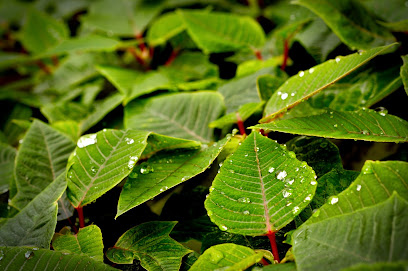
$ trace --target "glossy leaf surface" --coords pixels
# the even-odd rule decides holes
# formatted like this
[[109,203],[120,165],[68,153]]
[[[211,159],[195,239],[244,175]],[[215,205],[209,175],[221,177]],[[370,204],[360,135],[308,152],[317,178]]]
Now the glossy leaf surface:
[[129,174],[140,157],[147,144],[147,139],[149,132],[126,130],[105,130],[105,129],[95,134],[89,134],[84,136],[79,139],[73,156],[70,160],[67,173],[68,183],[67,196],[75,208],[80,207],[90,203],[111,189]]
[[391,43],[395,41],[395,39],[391,33],[384,27],[376,22],[376,18],[369,13],[359,1],[350,0],[336,1],[336,2],[324,0],[296,0],[295,3],[305,6],[322,18],[325,22],[340,39],[351,48],[366,49]]
[[52,245],[55,251],[59,251],[65,253],[84,255],[89,257],[100,262],[103,262],[103,248],[102,235],[101,231],[97,225],[91,225],[80,229],[76,235],[72,235],[70,232],[66,234],[61,234],[57,233],[54,237]]
[[134,259],[139,260],[145,269],[154,271],[157,270],[179,270],[181,263],[181,258],[191,251],[189,250],[168,236],[177,222],[148,222],[135,227],[124,233],[118,240],[113,248],[109,248],[105,255],[113,262],[123,264],[132,264]]
[[293,252],[295,257],[298,270],[316,270],[323,266],[331,270],[339,270],[363,262],[367,263],[399,261],[408,259],[408,251],[405,246],[408,241],[408,231],[406,225],[408,222],[408,203],[395,193],[389,199],[376,205],[353,212],[328,219],[309,225],[303,226],[294,232],[293,236],[294,240]]
[[277,143],[272,140],[262,136],[256,132],[252,132],[233,154],[226,159],[214,181],[208,197],[205,202],[207,212],[213,222],[222,230],[245,235],[262,235],[279,230],[287,224],[308,205],[314,194],[316,188],[315,173],[306,163],[298,161],[293,152],[288,152]]
[[224,109],[222,96],[214,92],[203,92],[173,94],[161,96],[144,100],[136,100],[129,104],[125,108],[125,118],[124,120],[126,128],[146,130],[169,136],[204,142],[208,142],[212,140],[213,134],[213,129],[208,129],[208,124],[212,121],[218,118]]
[[389,45],[368,50],[364,52],[354,54],[329,60],[306,71],[302,71],[288,79],[272,96],[267,103],[264,112],[265,117],[260,122],[266,122],[275,118],[280,114],[285,112],[303,101],[316,94],[325,88],[342,78],[362,65],[374,57],[395,45]]
[[35,271],[44,270],[69,270],[86,271],[90,270],[101,271],[105,271],[118,270],[110,266],[94,260],[89,257],[81,255],[76,255],[68,254],[47,249],[40,249],[36,247],[0,247],[2,260],[0,262],[0,268],[5,271],[24,270],[37,270]]
[[212,270],[245,270],[255,264],[259,262],[266,254],[270,258],[274,258],[266,251],[260,250],[256,251],[248,247],[243,246],[230,243],[222,244],[213,246],[205,251],[197,260],[192,266],[189,270],[191,271]]
[[119,198],[118,209],[116,217],[167,190],[201,173],[212,164],[229,140],[229,138],[226,138],[209,147],[205,146],[200,149],[186,149],[168,150],[160,152],[151,157],[148,161],[136,166],[126,182]]
[[58,206],[57,202],[66,188],[65,174],[63,172],[59,177],[50,184],[29,203],[15,216],[6,220],[0,227],[0,246],[35,246],[45,248],[49,248],[50,243],[54,232],[57,221],[57,212]]
[[66,165],[68,158],[75,147],[74,143],[67,137],[39,120],[35,119],[23,140],[16,158],[15,170],[15,174],[17,189],[17,194],[12,199],[10,204],[14,207],[20,210],[25,206],[40,193],[62,173],[65,171]]
[[408,163],[400,161],[389,161],[381,162],[367,161],[364,166],[361,173],[351,185],[341,193],[333,196],[328,199],[327,203],[320,208],[315,213],[305,224],[313,223],[344,214],[353,212],[357,210],[377,204],[387,199],[396,191],[403,199],[408,200]]
[[294,118],[253,126],[252,128],[263,129],[266,131],[277,131],[303,135],[342,139],[351,139],[382,142],[404,142],[408,141],[408,122],[398,117],[382,112],[377,112],[373,110],[363,109],[363,110],[352,112],[343,112],[330,110],[323,114],[304,117]]

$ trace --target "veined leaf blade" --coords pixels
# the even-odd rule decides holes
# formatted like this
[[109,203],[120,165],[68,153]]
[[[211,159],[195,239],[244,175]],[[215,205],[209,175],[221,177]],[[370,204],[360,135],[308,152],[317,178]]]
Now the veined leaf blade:
[[408,122],[402,119],[384,112],[377,112],[373,110],[365,109],[353,112],[349,111],[345,112],[330,110],[322,114],[283,120],[270,123],[256,125],[251,128],[258,129],[263,129],[266,131],[277,131],[312,136],[317,136],[340,139],[350,139],[383,142],[404,142],[408,141]]

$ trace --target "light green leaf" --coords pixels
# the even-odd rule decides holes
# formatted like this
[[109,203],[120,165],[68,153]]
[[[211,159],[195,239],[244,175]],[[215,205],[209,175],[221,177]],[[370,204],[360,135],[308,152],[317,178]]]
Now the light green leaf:
[[245,104],[239,108],[240,109],[236,112],[231,113],[224,116],[210,123],[209,126],[211,128],[222,128],[229,125],[236,124],[238,121],[238,116],[243,121],[247,120],[250,117],[257,112],[261,112],[263,108],[263,103],[261,102],[259,103],[251,103]]
[[68,137],[75,143],[76,143],[80,136],[79,125],[76,121],[68,120],[66,121],[59,121],[52,123],[52,127]]
[[296,134],[312,136],[319,136],[328,138],[345,139],[350,139],[381,142],[404,142],[408,141],[408,122],[402,119],[382,111],[376,111],[367,109],[353,112],[349,111],[342,112],[338,111],[330,110],[322,114],[303,117],[293,118],[277,121],[271,123],[259,124],[249,128],[262,129],[266,131],[277,131]]
[[42,270],[46,271],[51,270],[67,270],[86,271],[90,270],[101,271],[105,271],[118,270],[110,266],[94,260],[89,257],[81,255],[72,255],[47,249],[40,249],[36,247],[0,247],[2,258],[0,262],[0,269],[5,271],[22,270]]
[[273,57],[266,59],[261,60],[257,59],[253,59],[245,61],[239,64],[236,71],[236,77],[242,77],[256,72],[262,69],[270,67],[277,67],[281,64],[283,59],[282,56],[276,56],[278,57]]
[[243,246],[230,243],[223,244],[217,245],[211,247],[204,252],[192,266],[189,270],[192,271],[199,271],[222,270],[228,271],[237,270],[245,270],[257,263],[265,256],[273,259],[273,257],[269,251],[259,250],[254,250],[248,247]]
[[117,217],[129,210],[141,204],[163,192],[203,172],[212,164],[224,147],[229,141],[229,137],[220,141],[209,147],[204,145],[201,149],[181,149],[169,151],[162,151],[154,155],[147,161],[135,167],[129,177],[124,186],[119,199]]
[[267,103],[265,108],[264,117],[260,122],[266,122],[271,120],[305,100],[316,94],[325,88],[344,77],[374,57],[395,45],[396,44],[376,48],[363,52],[357,53],[347,56],[329,60],[306,71],[301,71],[298,75],[294,75],[281,86],[272,96]]
[[14,170],[14,165],[15,157],[17,152],[16,149],[5,143],[0,142],[0,194],[2,194],[9,190],[9,183],[13,182],[14,176],[13,174]]
[[227,82],[218,88],[218,92],[222,94],[225,100],[225,104],[227,108],[227,113],[235,112],[239,110],[242,105],[250,103],[258,103],[261,101],[257,91],[257,80],[260,76],[265,75],[270,73],[274,73],[274,68],[268,67],[270,68],[265,68],[258,71],[249,75],[239,78],[235,78]]
[[325,22],[340,39],[351,48],[368,49],[378,46],[385,45],[396,41],[394,36],[384,27],[376,23],[376,21],[359,1],[349,0],[338,1],[316,0],[296,0],[294,3],[307,7],[325,21]]
[[42,52],[36,57],[43,57],[48,56],[65,54],[78,51],[84,52],[91,51],[95,52],[98,51],[111,51],[115,50],[118,45],[120,45],[120,41],[115,39],[102,36],[98,35],[90,34],[92,35],[80,36],[69,39],[64,40],[56,46],[44,52]]
[[344,271],[381,271],[385,270],[390,271],[405,271],[408,267],[408,262],[406,261],[400,261],[396,262],[383,262],[371,264],[358,264],[354,265],[351,267],[343,269],[340,270]]
[[68,183],[67,196],[75,208],[81,207],[95,200],[111,189],[130,173],[141,155],[147,144],[147,138],[150,133],[142,131],[122,130],[117,130],[105,129],[95,134],[90,134],[83,136],[79,139],[73,156],[68,166]]
[[232,51],[247,49],[259,48],[265,43],[265,36],[263,30],[257,22],[251,18],[232,14],[216,12],[185,10],[179,10],[178,13],[182,18],[187,29],[188,33],[200,49],[201,49],[207,54],[212,53]]
[[408,163],[400,161],[390,161],[382,162],[366,161],[361,173],[349,187],[341,193],[328,199],[328,202],[319,209],[316,212],[305,224],[309,224],[321,221],[332,217],[354,212],[355,211],[381,202],[387,199],[392,195],[393,191],[397,191],[403,199],[408,200]]
[[154,21],[148,30],[146,39],[151,46],[155,46],[163,44],[167,42],[171,38],[183,32],[186,28],[181,16],[177,13],[173,12],[169,12],[161,16],[161,17]]
[[278,264],[273,264],[266,266],[263,267],[262,271],[297,271],[296,264],[292,262],[288,262],[290,263]]
[[55,130],[46,124],[35,119],[23,140],[16,157],[15,174],[17,189],[17,194],[11,200],[10,205],[20,210],[25,206],[40,193],[62,173],[65,171],[66,164],[69,156],[75,147],[74,143],[64,135]]
[[76,235],[72,235],[69,231],[65,234],[57,233],[54,237],[52,242],[52,246],[54,250],[66,253],[70,253],[74,254],[85,255],[98,261],[103,263],[103,248],[102,235],[101,231],[99,227],[95,225],[91,225],[80,229]]
[[135,227],[124,233],[118,240],[113,248],[109,248],[105,255],[113,262],[123,264],[132,264],[134,259],[139,260],[144,268],[151,271],[162,270],[179,270],[181,263],[181,258],[191,251],[189,250],[168,236],[177,222],[163,222],[148,222]]
[[404,55],[406,56],[402,56],[403,62],[403,66],[401,68],[400,72],[400,76],[401,76],[405,91],[407,94],[408,96],[408,55]]
[[81,18],[82,23],[89,28],[93,29],[97,29],[105,32],[109,35],[115,35],[133,37],[138,34],[141,34],[149,22],[157,15],[158,15],[163,8],[161,1],[140,1],[142,0],[134,1],[124,0],[120,1],[112,0],[102,0],[91,3],[87,14]]
[[69,36],[69,32],[66,26],[63,22],[58,21],[52,17],[45,14],[39,11],[34,9],[30,9],[26,16],[26,20],[23,26],[21,34],[21,41],[23,45],[29,52],[37,54],[42,53],[48,49],[55,46],[61,42]]
[[210,189],[210,193],[205,202],[205,207],[210,218],[222,230],[245,235],[264,235],[268,233],[277,231],[292,221],[297,214],[308,205],[315,192],[316,184],[314,171],[305,163],[297,160],[294,153],[287,151],[274,141],[253,131],[229,158],[225,160],[220,172],[216,177]]
[[[0,226],[0,246],[36,246],[44,248],[49,248],[50,243],[55,230],[55,228],[57,221],[57,209],[58,211],[57,201],[61,196],[66,188],[65,172],[61,174],[30,202],[16,215],[12,218],[10,218]],[[0,263],[4,262],[4,258]]]
[[217,93],[208,91],[199,91],[201,92],[173,94],[160,96],[142,100],[136,100],[126,106],[124,122],[126,128],[137,129],[151,131],[170,136],[205,142],[210,142],[213,138],[213,129],[208,129],[208,124],[219,117],[224,110],[222,95]]
[[407,260],[408,256],[408,250],[405,248],[408,241],[408,231],[406,226],[408,222],[408,203],[395,193],[389,199],[376,205],[343,215],[324,220],[320,222],[300,227],[293,235],[294,241],[293,252],[298,270],[306,271],[309,270],[318,270],[324,267],[329,270],[339,270],[360,263],[390,262],[395,261]]

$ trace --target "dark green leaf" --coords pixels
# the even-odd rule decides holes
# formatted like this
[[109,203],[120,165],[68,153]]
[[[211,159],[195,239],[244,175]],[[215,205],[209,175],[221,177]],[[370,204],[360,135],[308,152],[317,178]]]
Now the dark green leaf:
[[297,160],[294,153],[287,151],[274,141],[263,136],[253,131],[228,159],[224,163],[214,181],[208,197],[205,202],[205,206],[212,221],[219,226],[221,230],[247,235],[262,235],[279,230],[290,222],[304,208],[308,205],[314,194],[316,188],[315,173],[306,163]]
[[305,225],[295,231],[293,235],[294,241],[293,252],[296,259],[296,264],[299,270],[318,270],[322,267],[329,270],[339,270],[362,262],[367,263],[386,262],[407,260],[408,256],[408,251],[405,246],[408,241],[408,231],[406,225],[408,222],[408,203],[395,193],[389,199],[376,205],[353,212],[328,219],[309,225]]
[[286,80],[282,78],[277,76],[266,74],[267,75],[262,75],[258,77],[257,82],[257,86],[259,97],[260,97],[262,101],[267,102],[273,94],[285,81]]
[[351,267],[342,269],[342,271],[381,271],[385,270],[390,271],[405,271],[408,267],[408,262],[406,261],[401,261],[397,262],[386,262],[371,264],[357,264]]
[[405,90],[408,96],[408,55],[404,55],[406,56],[402,56],[403,61],[404,63],[402,67],[401,66],[400,74]]
[[263,103],[261,102],[259,103],[250,103],[242,105],[237,112],[234,112],[226,115],[210,123],[209,126],[211,128],[223,128],[229,125],[236,124],[238,121],[238,119],[244,121],[246,120],[254,114],[258,112],[261,112],[263,108]]
[[31,108],[21,104],[16,104],[13,108],[4,127],[4,132],[7,138],[7,140],[10,145],[14,145],[18,143],[19,139],[20,139],[24,136],[23,135],[26,130],[15,123],[15,120],[26,120],[30,119],[32,115],[32,111]]
[[134,259],[139,260],[144,268],[154,271],[157,270],[179,270],[181,264],[181,260],[183,256],[191,252],[168,236],[177,222],[164,222],[148,222],[135,227],[124,233],[118,240],[113,248],[109,248],[105,255],[113,262],[124,264],[132,264]]
[[8,191],[10,182],[13,182],[14,178],[14,164],[16,153],[16,149],[7,144],[3,143],[0,142],[0,194],[4,193],[4,192]]
[[387,112],[365,109],[353,112],[349,111],[344,112],[328,110],[324,114],[303,117],[287,119],[270,123],[256,125],[250,128],[263,129],[266,131],[277,131],[289,133],[313,136],[320,136],[329,138],[361,140],[383,142],[404,142],[408,141],[408,122],[395,116],[387,114]]

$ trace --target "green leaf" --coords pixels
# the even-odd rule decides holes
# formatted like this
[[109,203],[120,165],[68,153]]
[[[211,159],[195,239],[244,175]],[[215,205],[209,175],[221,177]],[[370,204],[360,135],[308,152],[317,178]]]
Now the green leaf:
[[155,46],[163,44],[167,42],[171,38],[179,34],[184,31],[186,27],[181,16],[177,13],[173,12],[170,12],[163,15],[152,23],[152,24],[148,30],[146,39],[151,46]]
[[233,14],[214,12],[186,10],[179,10],[178,13],[182,17],[188,33],[200,49],[201,49],[207,54],[212,53],[234,51],[245,49],[259,48],[264,44],[265,40],[264,32],[258,23],[250,17],[240,16]]
[[102,235],[101,231],[97,225],[91,225],[80,229],[76,235],[72,235],[69,231],[67,234],[63,234],[57,233],[53,240],[52,245],[55,251],[60,251],[66,253],[70,253],[74,254],[85,255],[96,260],[96,261],[103,262],[103,248]]
[[291,262],[287,263],[281,264],[273,264],[266,266],[263,267],[262,271],[295,271],[297,270],[296,265],[295,263]]
[[223,270],[245,270],[255,264],[259,262],[265,255],[269,258],[273,258],[269,251],[265,251],[261,250],[256,251],[252,249],[247,247],[229,243],[213,246],[206,250],[191,267],[190,271]]
[[118,270],[110,266],[94,260],[89,257],[81,255],[72,255],[47,249],[41,249],[34,247],[0,247],[0,252],[2,259],[0,262],[0,269],[5,271],[20,270],[70,270],[83,271],[92,270],[101,271]]
[[66,121],[58,121],[53,123],[52,126],[52,127],[68,137],[75,143],[76,143],[80,136],[79,125],[76,121],[68,120]]
[[182,138],[204,142],[208,142],[213,140],[213,129],[208,129],[208,124],[219,117],[224,110],[223,101],[222,97],[219,93],[205,91],[200,92],[173,94],[160,96],[142,100],[137,99],[125,107],[125,115],[124,122],[126,128],[137,129],[151,131],[169,136]]
[[405,91],[407,94],[408,96],[408,55],[404,55],[406,56],[402,56],[403,62],[403,66],[401,68],[400,72],[400,76],[401,76]]
[[41,108],[41,113],[48,119],[49,123],[53,123],[58,121],[79,120],[85,118],[88,113],[88,108],[81,104],[76,102],[68,102],[66,103],[50,103],[42,107]]
[[322,90],[350,73],[374,57],[395,45],[395,44],[387,46],[380,47],[343,57],[336,57],[336,59],[329,60],[306,71],[301,71],[298,75],[294,75],[281,86],[272,96],[266,105],[264,115],[267,116],[260,120],[262,122],[266,122],[271,120],[305,100],[316,94]]
[[118,240],[113,248],[109,248],[105,255],[113,262],[123,264],[132,264],[134,259],[139,260],[145,269],[154,271],[157,270],[179,270],[182,257],[190,252],[189,250],[168,236],[177,222],[163,222],[148,222],[135,227],[124,233]]
[[15,157],[17,152],[14,148],[7,144],[3,143],[0,142],[0,194],[2,194],[7,191],[8,191],[10,182],[13,182],[14,178],[13,171],[14,173],[14,165]]
[[273,94],[285,81],[282,77],[268,74],[264,74],[266,75],[262,75],[257,78],[257,86],[259,97],[260,97],[262,101],[267,102]]
[[168,150],[160,152],[151,157],[148,161],[141,164],[135,167],[129,177],[124,186],[119,199],[117,217],[129,210],[141,204],[163,192],[203,172],[212,164],[224,147],[229,142],[229,138],[225,138],[211,146],[203,146],[202,149],[181,149],[169,151]]
[[270,123],[259,124],[249,128],[262,129],[266,131],[277,131],[296,134],[341,139],[350,139],[381,142],[404,142],[408,141],[408,122],[395,116],[388,114],[384,111],[376,111],[368,109],[361,109],[363,110],[353,112],[349,111],[344,112],[329,110],[322,114],[296,118],[287,119]]
[[262,136],[256,132],[252,132],[231,156],[227,158],[219,173],[214,180],[209,196],[205,202],[205,206],[212,221],[222,230],[245,235],[264,235],[268,233],[277,231],[292,221],[297,214],[308,205],[315,192],[316,184],[314,171],[305,163],[297,160],[294,153],[287,151],[274,141]]
[[149,22],[157,15],[158,15],[163,8],[161,1],[130,1],[126,0],[122,1],[110,0],[102,0],[100,1],[94,2],[90,5],[88,13],[81,18],[82,24],[92,29],[97,29],[105,32],[109,35],[115,35],[133,37],[136,35],[141,34]]
[[400,261],[398,262],[385,262],[370,264],[360,264],[352,265],[354,266],[347,268],[341,270],[343,271],[380,271],[384,270],[391,271],[402,271],[406,270],[408,266],[408,262],[406,261]]
[[16,124],[15,120],[28,120],[32,117],[32,112],[31,108],[21,104],[16,104],[13,108],[4,127],[4,132],[7,138],[7,140],[10,145],[14,145],[18,143],[19,139],[21,139],[26,130]]
[[224,116],[210,123],[209,126],[211,128],[223,128],[229,125],[236,124],[238,121],[238,117],[243,121],[247,120],[250,117],[254,114],[258,112],[261,112],[263,108],[263,103],[261,102],[259,103],[251,103],[245,104],[239,108],[240,109],[236,112],[231,113]]
[[395,23],[407,21],[408,17],[407,13],[408,9],[406,3],[405,5],[406,1],[402,0],[392,0],[385,2],[381,0],[368,0],[361,3],[371,12],[381,19],[377,21],[380,23],[386,22]]
[[293,253],[296,259],[296,264],[299,270],[318,270],[324,267],[330,270],[339,270],[362,262],[367,263],[386,262],[406,260],[408,257],[408,252],[405,248],[408,241],[408,232],[405,226],[408,222],[408,203],[395,193],[389,199],[379,204],[350,213],[324,220],[320,222],[305,226],[303,226],[294,232],[293,236],[294,240]]
[[31,8],[27,14],[27,17],[22,29],[21,36],[21,40],[22,44],[29,52],[37,54],[42,53],[48,49],[55,46],[61,42],[69,36],[69,32],[65,24],[41,12]]
[[408,180],[408,163],[400,161],[391,161],[381,162],[367,161],[364,165],[361,173],[351,185],[343,192],[335,196],[330,197],[327,203],[320,208],[305,224],[308,224],[324,220],[336,216],[353,212],[360,209],[379,203],[387,199],[392,195],[393,191],[397,191],[403,199],[408,200],[408,190],[407,186]]
[[117,130],[105,129],[95,134],[89,134],[84,136],[79,139],[73,156],[68,165],[68,183],[67,196],[75,208],[81,207],[97,199],[116,185],[131,172],[134,166],[140,157],[147,144],[147,138],[150,133],[142,131],[122,130]]
[[36,246],[48,249],[54,232],[57,221],[57,201],[61,196],[66,188],[65,173],[62,173],[29,203],[16,215],[12,218],[7,219],[0,227],[0,246]]
[[325,21],[325,22],[340,39],[351,48],[368,49],[378,46],[385,45],[396,41],[394,36],[384,27],[377,23],[375,18],[368,12],[360,2],[352,0],[335,1],[337,2],[323,0],[296,0],[294,3],[307,7]]
[[69,156],[75,147],[74,143],[64,135],[55,130],[46,124],[38,120],[34,120],[23,141],[16,156],[15,174],[17,189],[17,194],[11,200],[10,205],[20,210],[25,206],[40,193],[62,173],[65,171],[66,164]]
[[[276,56],[278,57],[273,57],[266,59],[261,60],[257,59],[248,60],[243,62],[238,65],[236,72],[236,77],[242,77],[256,72],[262,69],[270,67],[275,67],[279,66],[282,62],[282,57],[280,56]],[[284,74],[282,71],[282,77],[284,77],[283,74]]]

